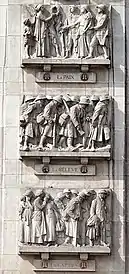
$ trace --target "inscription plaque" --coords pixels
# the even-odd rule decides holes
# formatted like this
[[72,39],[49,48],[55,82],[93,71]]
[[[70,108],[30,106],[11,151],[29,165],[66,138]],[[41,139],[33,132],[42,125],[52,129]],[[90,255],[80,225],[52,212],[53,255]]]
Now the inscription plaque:
[[80,165],[49,165],[49,168],[46,173],[46,170],[42,164],[37,164],[39,165],[35,165],[35,174],[38,175],[75,175],[91,176],[96,174],[95,165],[86,165],[88,166]]
[[67,83],[69,82],[76,83],[74,82],[83,83],[96,83],[96,74],[92,72],[83,73],[75,72],[58,72],[60,73],[52,72],[37,72],[36,75],[36,82],[67,82]]

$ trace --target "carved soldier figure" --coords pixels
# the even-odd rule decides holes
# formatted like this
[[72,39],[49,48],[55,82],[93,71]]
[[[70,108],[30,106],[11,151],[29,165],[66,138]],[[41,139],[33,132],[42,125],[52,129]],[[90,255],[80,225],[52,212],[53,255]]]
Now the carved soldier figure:
[[31,58],[31,57],[33,54],[32,49],[34,46],[35,39],[33,29],[33,23],[32,25],[29,19],[26,19],[24,22],[25,27],[24,30],[23,37],[24,35],[24,44],[25,54],[25,58]]
[[110,133],[108,117],[108,111],[109,97],[108,95],[104,95],[100,97],[100,101],[96,104],[92,118],[91,130],[90,135],[90,139],[89,143],[88,148],[89,149],[91,145],[91,150],[95,151],[95,142],[97,142],[103,145],[106,143],[107,145],[110,139]]
[[87,221],[90,215],[90,210],[91,202],[93,199],[96,193],[94,190],[89,190],[87,193],[85,190],[85,198],[81,204],[81,214],[79,222],[79,232],[81,240],[81,245],[84,246],[88,243],[86,242],[87,228]]
[[68,146],[68,142],[67,144],[68,139],[69,129],[71,125],[70,116],[70,108],[74,103],[72,99],[69,95],[65,95],[67,96],[63,96],[63,100],[65,107],[64,112],[60,115],[59,120],[59,124],[61,127],[60,131],[59,132],[60,138],[59,142],[60,148],[62,148]]
[[62,97],[60,95],[58,96],[53,97],[53,100],[45,106],[44,113],[43,112],[44,126],[44,131],[42,135],[41,136],[39,146],[39,150],[43,150],[43,148],[45,144],[47,137],[53,138],[53,146],[55,146],[55,137],[56,131],[55,133],[56,121],[58,111],[58,107],[62,104]]
[[64,213],[64,218],[66,225],[66,229],[65,233],[66,235],[65,244],[72,243],[73,246],[76,246],[78,244],[79,234],[79,227],[78,227],[80,215],[81,215],[81,204],[85,197],[85,193],[84,192],[80,192],[78,196],[76,198],[72,198],[72,199],[69,203]]
[[32,243],[35,243],[42,244],[44,239],[43,238],[46,234],[46,225],[44,211],[46,205],[45,194],[43,190],[37,190],[35,196],[37,198],[35,198],[33,206],[34,206],[32,218]]
[[26,129],[28,122],[28,118],[27,111],[29,107],[30,103],[32,103],[34,101],[34,97],[32,96],[27,96],[26,95],[25,100],[22,104],[20,110],[20,143],[21,147],[24,146],[24,149],[28,148],[29,135],[28,137],[27,133],[27,129]]
[[88,229],[87,234],[88,238],[89,237],[90,244],[92,247],[95,243],[95,242],[101,245],[106,245],[106,230],[107,212],[106,203],[106,199],[109,194],[109,191],[105,190],[100,190],[96,198],[92,202],[90,212],[90,216],[87,222]]
[[86,109],[87,103],[89,104],[88,100],[87,102],[87,97],[83,96],[80,99],[79,103],[75,105],[70,108],[70,118],[71,122],[69,130],[68,143],[69,148],[71,148],[72,149],[74,145],[74,138],[76,141],[78,137],[81,136],[81,137],[85,135],[86,134],[83,128],[84,119],[85,115],[85,111]]
[[106,6],[102,4],[101,4],[97,6],[98,12],[97,16],[96,17],[97,22],[96,26],[94,26],[95,33],[91,41],[90,45],[90,49],[89,54],[86,58],[92,58],[93,56],[94,49],[99,45],[102,47],[104,54],[104,58],[107,59],[108,57],[108,49],[106,43],[107,38],[109,30],[109,25],[108,27],[109,22],[109,18],[106,10]]
[[20,242],[27,244],[31,243],[31,238],[32,222],[32,218],[33,206],[31,202],[33,196],[33,192],[30,190],[29,190],[22,196],[21,200],[19,213],[20,219]]

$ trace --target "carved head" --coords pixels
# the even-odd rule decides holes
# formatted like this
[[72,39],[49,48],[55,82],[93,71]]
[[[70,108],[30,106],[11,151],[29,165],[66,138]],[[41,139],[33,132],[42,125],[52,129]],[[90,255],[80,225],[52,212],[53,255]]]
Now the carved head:
[[88,98],[85,96],[81,96],[80,98],[80,102],[79,103],[82,108],[84,108],[89,105],[90,101],[89,98]]
[[90,99],[93,105],[94,105],[98,104],[96,103],[99,102],[99,96],[96,95],[92,95]]
[[87,13],[89,11],[88,6],[82,6],[80,12],[82,14]]
[[35,197],[37,198],[38,197],[42,198],[46,195],[45,194],[43,189],[39,189],[41,190],[36,190]]
[[110,98],[106,93],[104,96],[103,94],[100,98],[100,102],[105,102],[103,103],[108,104],[110,99]]
[[58,12],[58,10],[56,6],[55,6],[53,7],[52,8],[52,13],[54,14]]
[[38,13],[40,11],[44,11],[44,6],[42,4],[38,4],[35,8],[35,9]]
[[53,99],[55,103],[60,105],[61,104],[63,103],[62,98],[62,96],[60,95],[53,97]]
[[102,199],[106,199],[106,197],[111,193],[107,190],[103,189],[104,190],[100,190],[98,193],[98,196]]
[[76,9],[76,7],[75,6],[71,6],[70,9],[70,13],[73,14],[75,13]]
[[71,193],[70,189],[64,189],[63,192],[64,195],[65,193],[65,197],[69,199],[71,197]]
[[30,27],[31,25],[31,21],[28,19],[30,18],[24,20],[24,25]]
[[98,5],[96,7],[98,11],[98,13],[102,13],[100,12],[105,13],[106,11],[106,6],[102,4]]

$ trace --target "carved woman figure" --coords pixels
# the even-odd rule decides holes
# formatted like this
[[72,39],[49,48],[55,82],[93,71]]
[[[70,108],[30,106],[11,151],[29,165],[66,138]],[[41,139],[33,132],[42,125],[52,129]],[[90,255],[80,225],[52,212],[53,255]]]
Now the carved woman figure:
[[36,197],[34,201],[34,209],[32,217],[32,243],[36,243],[41,244],[43,243],[43,238],[46,234],[46,226],[45,222],[44,209],[46,205],[46,202],[44,198],[45,196],[45,194],[43,190],[37,190],[35,195]]
[[27,191],[21,199],[21,203],[19,213],[20,218],[21,222],[20,240],[20,242],[27,243],[31,243],[31,237],[32,221],[32,217],[33,207],[31,203],[32,194],[33,194],[31,190]]
[[36,11],[37,13],[35,19],[35,28],[34,35],[36,39],[36,56],[38,57],[45,56],[45,35],[46,27],[45,23],[44,6],[40,4],[38,6],[37,4]]
[[46,226],[46,235],[45,240],[48,244],[48,246],[56,243],[56,225],[58,218],[59,214],[58,209],[52,198],[49,194],[46,194],[46,198],[45,196],[46,202],[45,212]]
[[92,32],[94,20],[93,22],[93,16],[89,10],[89,8],[87,7],[83,7],[82,6],[80,15],[76,22],[72,25],[70,25],[63,28],[66,29],[66,30],[72,28],[78,27],[78,30],[76,39],[75,43],[77,44],[74,47],[78,57],[81,58],[83,58],[87,56],[89,51],[89,47],[91,39]]

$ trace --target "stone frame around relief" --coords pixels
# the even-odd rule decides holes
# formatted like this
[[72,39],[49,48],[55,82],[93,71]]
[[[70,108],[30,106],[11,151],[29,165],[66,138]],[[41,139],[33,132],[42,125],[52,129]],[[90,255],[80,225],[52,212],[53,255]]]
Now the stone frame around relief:
[[[81,16],[80,10],[86,7],[87,6],[81,5],[59,5],[58,3],[57,7],[55,6],[45,5],[47,6],[39,5],[23,5],[22,8],[23,11],[22,16],[22,21],[24,22],[29,19],[31,24],[32,24],[32,30],[35,36],[36,34],[35,24],[35,20],[39,20],[40,19],[36,19],[39,13],[39,18],[43,19],[40,21],[44,22],[44,28],[45,33],[46,33],[46,29],[49,29],[49,34],[51,38],[51,31],[53,36],[54,34],[53,30],[52,20],[56,20],[56,15],[53,15],[55,19],[51,19],[49,24],[44,21],[41,21],[47,19],[45,18],[51,18],[51,9],[55,9],[56,8],[58,10],[57,15],[59,22],[58,21],[59,26],[61,23],[61,27],[62,29],[62,24],[64,25],[66,21],[74,19],[69,19],[75,17],[74,22]],[[23,66],[38,66],[46,64],[50,64],[55,66],[61,64],[61,65],[70,66],[75,66],[76,64],[81,65],[91,65],[89,64],[96,65],[110,65],[110,60],[107,58],[100,57],[87,59],[86,58],[82,59],[75,56],[73,59],[72,55],[67,58],[61,54],[61,56],[51,56],[43,57],[41,53],[40,52],[39,57],[37,58],[34,53],[34,58],[23,58],[22,63]],[[111,19],[111,6],[105,6],[99,5],[103,12],[105,9],[105,14],[108,14],[109,20],[108,26],[109,30],[109,39],[108,43],[109,51],[111,50]],[[96,14],[95,16],[96,11],[95,10],[95,6],[91,5],[91,7],[89,4],[89,15],[91,11],[91,15],[90,15],[93,20],[94,23]],[[76,38],[78,34],[77,35],[77,31],[76,27],[74,33],[71,28],[71,30],[73,34],[72,38],[74,42],[72,42],[73,44],[77,42]],[[58,47],[56,46],[56,41],[58,40],[55,36],[54,41],[53,47],[59,48],[59,44],[58,43]],[[25,42],[24,43],[22,38],[22,47],[23,49],[23,44],[26,45],[27,43],[27,38],[25,38]],[[28,45],[31,45],[31,38],[28,38]],[[64,42],[63,41],[60,33],[60,40],[61,38],[60,44]],[[91,26],[91,33],[92,31],[91,37],[93,37],[93,32]],[[46,39],[48,45],[48,41],[50,42],[47,38],[43,38],[44,39]],[[100,48],[100,55],[101,57],[102,52]],[[48,27],[45,27],[45,24],[48,24]],[[66,13],[68,16],[67,20],[66,19]],[[93,26],[97,24],[93,23]],[[42,46],[43,50],[45,50],[44,46],[43,48]],[[87,17],[84,19],[87,20]],[[28,36],[25,33],[26,37]],[[109,55],[111,56],[110,52]],[[41,15],[42,12],[42,17]],[[68,32],[69,33],[70,29]],[[75,54],[75,49],[74,52]]]

